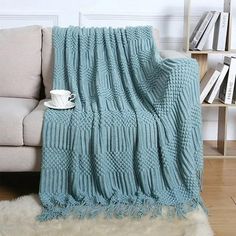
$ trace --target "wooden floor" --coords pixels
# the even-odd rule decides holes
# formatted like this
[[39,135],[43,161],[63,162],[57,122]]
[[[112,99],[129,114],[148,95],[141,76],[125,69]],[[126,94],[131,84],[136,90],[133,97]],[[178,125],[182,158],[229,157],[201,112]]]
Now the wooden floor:
[[[208,208],[209,212],[209,219],[214,231],[216,236],[236,236],[236,159],[222,159],[218,160],[214,159],[206,159],[205,162],[205,167],[203,183],[203,191],[202,195]],[[0,200],[14,199],[19,196],[24,195],[31,193],[37,193],[39,185],[39,173],[0,173]]]
[[212,227],[214,231],[217,236],[236,236],[236,159],[223,159],[219,160],[213,159],[206,159],[205,164],[203,184],[203,191],[202,195],[208,208],[209,212],[209,219]]

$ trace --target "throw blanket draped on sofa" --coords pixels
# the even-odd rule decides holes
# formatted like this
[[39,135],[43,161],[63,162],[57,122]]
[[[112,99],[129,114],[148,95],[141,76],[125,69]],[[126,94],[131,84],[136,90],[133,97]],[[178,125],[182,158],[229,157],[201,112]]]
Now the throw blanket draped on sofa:
[[161,59],[154,43],[151,27],[103,28],[85,28],[73,27],[65,28],[53,27],[54,64],[54,82],[53,87],[57,89],[67,89],[76,94],[76,108],[67,110],[57,110],[49,109],[45,112],[43,134],[43,155],[39,195],[44,209],[38,219],[45,220],[66,216],[72,214],[81,217],[92,217],[100,213],[110,216],[132,216],[136,217],[148,214],[155,216],[163,213],[163,206],[167,206],[168,214],[182,215],[202,204],[201,198],[199,193],[201,189],[201,174],[203,165],[201,127],[201,114],[199,98],[199,82],[198,67],[196,61],[192,59]]

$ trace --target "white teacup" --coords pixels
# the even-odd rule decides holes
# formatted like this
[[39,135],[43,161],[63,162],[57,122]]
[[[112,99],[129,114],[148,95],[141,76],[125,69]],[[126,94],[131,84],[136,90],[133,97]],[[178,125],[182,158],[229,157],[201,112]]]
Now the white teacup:
[[51,99],[54,106],[61,108],[66,107],[68,103],[74,100],[75,98],[75,94],[73,94],[68,90],[52,90],[50,91],[51,97]]

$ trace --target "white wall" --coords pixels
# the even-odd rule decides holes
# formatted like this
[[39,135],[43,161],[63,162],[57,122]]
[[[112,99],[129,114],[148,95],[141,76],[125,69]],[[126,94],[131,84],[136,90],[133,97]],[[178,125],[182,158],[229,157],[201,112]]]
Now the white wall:
[[[60,25],[61,26],[75,25],[86,26],[116,26],[135,25],[151,25],[160,30],[160,40],[158,47],[162,49],[169,49],[182,50],[183,46],[183,18],[184,0],[133,0],[42,0],[37,1],[27,0],[0,0],[0,28],[12,27],[35,24],[46,26]],[[213,1],[215,0],[192,0],[192,26],[193,28],[203,11],[210,10],[222,10],[223,0]],[[213,108],[209,109],[203,109],[203,135],[205,139],[215,139],[217,126],[216,122],[217,116],[217,110]],[[228,139],[236,139],[236,109],[230,109],[228,131]],[[232,38],[234,38],[232,45],[236,49],[236,1],[231,1],[234,2],[233,9],[233,23]],[[222,61],[223,56],[218,56],[210,57],[209,64],[214,66],[218,61]]]

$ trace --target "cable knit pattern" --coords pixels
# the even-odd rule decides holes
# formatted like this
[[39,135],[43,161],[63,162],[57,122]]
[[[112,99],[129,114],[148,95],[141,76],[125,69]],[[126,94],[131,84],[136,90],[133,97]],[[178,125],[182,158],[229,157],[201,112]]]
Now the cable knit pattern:
[[48,109],[45,114],[43,132],[43,155],[39,195],[44,209],[38,220],[46,220],[66,216],[72,214],[79,217],[92,217],[102,212],[106,216],[114,216],[118,217],[129,216],[139,217],[148,214],[154,217],[163,213],[163,206],[167,206],[169,215],[183,215],[198,206],[203,204],[200,196],[201,184],[201,176],[203,165],[201,126],[201,112],[199,98],[199,82],[198,67],[196,61],[192,59],[161,59],[154,43],[151,27],[103,28],[85,28],[73,27],[65,28],[53,27],[54,67],[53,88],[58,89],[67,89],[76,94],[76,108],[67,110],[58,110]]

